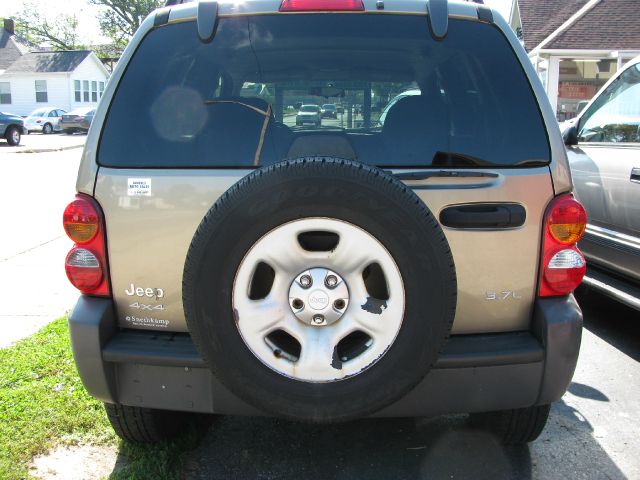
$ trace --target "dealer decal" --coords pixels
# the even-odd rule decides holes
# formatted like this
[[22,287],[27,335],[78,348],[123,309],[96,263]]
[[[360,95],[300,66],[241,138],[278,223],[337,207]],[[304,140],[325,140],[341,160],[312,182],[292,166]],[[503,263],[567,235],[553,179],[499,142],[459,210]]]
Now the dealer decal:
[[127,192],[128,196],[152,196],[151,185],[151,178],[128,178],[128,188]]

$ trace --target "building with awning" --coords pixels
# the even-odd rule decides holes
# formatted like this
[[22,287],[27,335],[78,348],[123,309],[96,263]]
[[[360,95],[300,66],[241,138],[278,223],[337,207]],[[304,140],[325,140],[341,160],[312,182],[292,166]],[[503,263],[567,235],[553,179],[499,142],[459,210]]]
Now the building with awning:
[[640,54],[640,2],[636,0],[513,0],[509,21],[511,26],[518,35],[545,87],[550,101],[559,121],[573,118],[608,80],[630,59]]

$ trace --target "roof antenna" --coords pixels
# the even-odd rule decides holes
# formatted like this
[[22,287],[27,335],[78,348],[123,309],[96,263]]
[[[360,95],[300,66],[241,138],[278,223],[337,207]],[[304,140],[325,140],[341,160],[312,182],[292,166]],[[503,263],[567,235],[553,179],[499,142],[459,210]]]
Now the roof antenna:
[[208,43],[212,41],[216,31],[218,22],[218,3],[215,1],[199,1],[197,9],[197,27],[200,40],[204,43]]
[[427,9],[432,36],[433,36],[435,40],[442,40],[446,36],[448,28],[448,4],[447,0],[429,0],[427,3]]

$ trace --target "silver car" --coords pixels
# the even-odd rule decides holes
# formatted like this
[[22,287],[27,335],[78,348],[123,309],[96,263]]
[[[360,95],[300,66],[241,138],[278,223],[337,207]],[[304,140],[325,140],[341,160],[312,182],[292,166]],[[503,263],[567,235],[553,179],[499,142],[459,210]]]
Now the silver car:
[[580,241],[580,246],[590,265],[584,283],[601,291],[636,309],[640,309],[640,57],[636,57],[617,73],[601,90],[573,123],[565,128],[563,135],[568,146],[568,156],[577,196],[586,208],[589,219],[584,238]]
[[59,121],[62,115],[66,113],[66,110],[59,108],[44,107],[35,110],[26,117],[24,123],[25,128],[28,132],[39,131],[45,134],[49,134],[59,130]]
[[318,127],[321,125],[321,108],[317,105],[310,104],[306,105],[302,105],[297,114],[296,119],[296,125],[301,126],[308,123],[312,124]]

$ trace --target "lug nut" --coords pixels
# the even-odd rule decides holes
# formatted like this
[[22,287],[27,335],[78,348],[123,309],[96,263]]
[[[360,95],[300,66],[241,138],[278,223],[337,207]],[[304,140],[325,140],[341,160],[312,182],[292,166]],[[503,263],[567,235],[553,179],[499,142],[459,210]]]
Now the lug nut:
[[304,303],[301,299],[297,298],[295,298],[292,302],[291,304],[294,309],[296,310],[300,310],[304,307]]
[[325,284],[327,287],[332,289],[335,288],[338,283],[338,280],[336,276],[334,275],[328,275],[325,279]]
[[312,279],[310,275],[302,275],[299,280],[300,285],[305,289],[311,287],[312,283]]
[[322,324],[324,321],[324,317],[325,316],[317,314],[319,315],[314,315],[312,319],[313,323],[317,325]]
[[333,303],[335,309],[340,310],[344,309],[346,304],[344,300],[342,299],[338,299],[334,301],[334,305]]

